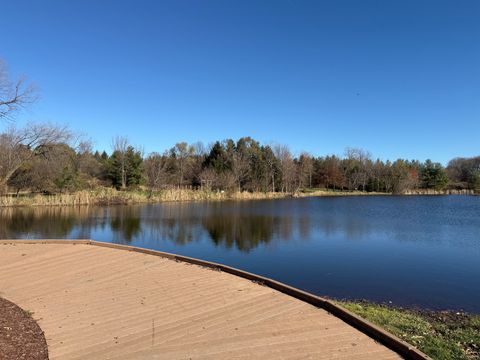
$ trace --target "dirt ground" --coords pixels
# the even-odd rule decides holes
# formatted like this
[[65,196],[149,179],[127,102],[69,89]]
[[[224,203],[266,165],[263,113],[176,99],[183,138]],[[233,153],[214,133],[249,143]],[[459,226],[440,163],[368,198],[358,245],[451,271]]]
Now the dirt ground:
[[11,360],[48,360],[48,352],[46,340],[42,330],[29,312],[25,311],[13,303],[0,297],[0,359]]

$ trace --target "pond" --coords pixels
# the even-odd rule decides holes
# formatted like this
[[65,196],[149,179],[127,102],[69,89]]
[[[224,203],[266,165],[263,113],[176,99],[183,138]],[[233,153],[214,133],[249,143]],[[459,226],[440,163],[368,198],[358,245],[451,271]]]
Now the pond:
[[434,309],[458,309],[480,313],[480,197],[466,196],[354,196],[348,197],[326,197],[256,201],[207,202],[101,207],[70,207],[6,208],[0,209],[0,238],[52,238],[87,239],[131,245],[170,252],[222,263],[272,278],[319,295],[345,299],[365,299],[403,306],[415,306]]

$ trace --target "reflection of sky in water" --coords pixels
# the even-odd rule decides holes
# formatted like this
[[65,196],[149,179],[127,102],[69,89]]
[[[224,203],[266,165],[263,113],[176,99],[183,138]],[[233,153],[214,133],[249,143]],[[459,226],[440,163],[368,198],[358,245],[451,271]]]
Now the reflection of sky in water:
[[395,197],[356,197],[316,198],[257,201],[199,203],[168,203],[164,204],[108,207],[91,207],[9,208],[0,210],[0,238],[84,238],[128,244],[167,251],[224,263],[268,276],[322,295],[389,301],[403,305],[412,304],[443,308],[460,308],[480,312],[480,290],[476,280],[480,274],[480,197]]

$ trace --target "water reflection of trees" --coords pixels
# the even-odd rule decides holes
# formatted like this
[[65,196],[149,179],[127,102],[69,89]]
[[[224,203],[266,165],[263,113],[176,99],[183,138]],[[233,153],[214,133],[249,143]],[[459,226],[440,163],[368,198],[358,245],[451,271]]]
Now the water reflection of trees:
[[[34,207],[0,208],[0,238],[78,238],[125,243],[134,242],[139,245],[159,249],[165,248],[166,242],[179,246],[201,242],[228,249],[236,249],[246,252],[267,244],[271,247],[281,241],[295,241],[310,240],[315,241],[360,240],[375,237],[395,239],[399,241],[448,241],[452,232],[456,231],[460,215],[462,224],[474,220],[474,216],[464,212],[455,217],[445,211],[456,211],[437,204],[437,208],[426,208],[423,202],[407,200],[388,202],[384,199],[301,199],[251,202],[228,202],[166,203],[154,205],[117,206],[105,207],[88,206],[76,207]],[[452,226],[447,230],[437,225],[447,216]],[[406,232],[404,224],[409,224],[410,228]],[[413,204],[417,207],[409,211]],[[428,212],[428,222],[425,217]]]
[[219,214],[215,214],[204,218],[202,224],[216,246],[222,245],[228,248],[235,247],[242,251],[247,252],[261,244],[265,244],[271,241],[275,232],[275,224],[278,229],[278,220],[270,216],[263,216],[259,215],[255,216],[242,214],[238,215],[231,215],[227,216]]
[[124,206],[110,209],[110,228],[114,236],[114,242],[119,243],[130,243],[132,239],[138,236],[142,232],[142,227],[138,208],[134,207],[122,207]]
[[[149,233],[149,240],[157,239],[170,241],[178,245],[183,245],[195,241],[206,239],[211,240],[214,245],[229,248],[236,248],[247,253],[261,244],[267,244],[275,238],[290,239],[293,231],[293,220],[289,217],[281,217],[269,215],[258,215],[248,214],[242,204],[236,203],[210,203],[180,204],[164,204],[143,209],[142,220]],[[304,233],[309,231],[303,228]]]
[[40,237],[41,238],[60,238],[68,236],[75,224],[78,215],[70,208],[61,207],[33,208],[5,208],[0,210],[0,238]]
[[177,245],[184,245],[194,241],[200,241],[203,235],[199,215],[203,211],[199,211],[198,204],[186,203],[166,203],[161,205],[144,206],[141,210],[141,216],[144,233],[144,242],[153,242],[170,241]]
[[137,240],[147,246],[158,248],[160,243],[167,241],[181,246],[197,241],[210,241],[216,246],[237,249],[246,253],[259,246],[268,244],[274,240],[288,240],[295,236],[308,239],[310,228],[309,219],[304,217],[298,218],[284,214],[280,216],[269,213],[255,212],[251,207],[241,204],[194,203],[184,204],[168,204],[141,206],[86,207],[66,207],[6,208],[0,209],[0,238],[92,238],[99,236],[104,240],[120,243],[128,243]]

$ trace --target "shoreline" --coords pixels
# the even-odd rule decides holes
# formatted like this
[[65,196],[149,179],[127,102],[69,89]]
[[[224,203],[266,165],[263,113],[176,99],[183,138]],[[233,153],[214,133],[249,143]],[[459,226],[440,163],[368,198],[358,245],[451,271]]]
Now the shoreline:
[[431,196],[454,195],[476,195],[469,191],[448,190],[444,191],[420,190],[410,191],[404,194],[397,194],[378,192],[348,191],[319,189],[315,190],[305,190],[294,193],[272,192],[233,192],[185,189],[169,189],[153,192],[138,190],[121,191],[111,188],[102,188],[93,190],[85,190],[69,193],[48,195],[36,194],[5,195],[0,197],[0,208],[17,207],[55,206],[116,205],[153,204],[169,202],[225,201],[262,200],[284,199],[289,198],[320,197],[378,196]]
[[480,358],[480,314],[451,310],[433,310],[416,307],[402,307],[384,303],[378,303],[365,300],[344,300],[332,299],[332,301],[344,307],[350,311],[379,326],[405,341],[413,345],[434,359],[460,359],[471,360]]

